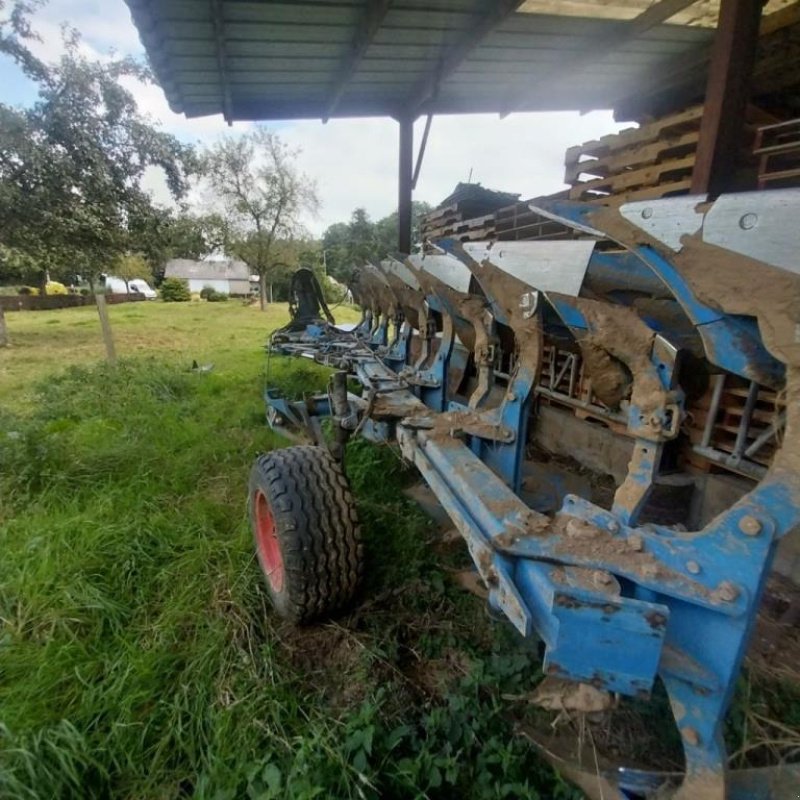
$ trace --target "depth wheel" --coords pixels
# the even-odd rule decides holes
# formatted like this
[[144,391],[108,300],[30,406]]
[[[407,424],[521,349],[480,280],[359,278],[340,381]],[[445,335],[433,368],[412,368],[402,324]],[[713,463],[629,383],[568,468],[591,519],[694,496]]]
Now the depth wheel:
[[363,549],[355,504],[348,482],[340,466],[325,448],[312,446],[296,446],[278,450],[258,457],[251,470],[249,489],[249,512],[257,553],[274,607],[280,616],[302,624],[339,611],[352,600],[359,586],[363,572]]

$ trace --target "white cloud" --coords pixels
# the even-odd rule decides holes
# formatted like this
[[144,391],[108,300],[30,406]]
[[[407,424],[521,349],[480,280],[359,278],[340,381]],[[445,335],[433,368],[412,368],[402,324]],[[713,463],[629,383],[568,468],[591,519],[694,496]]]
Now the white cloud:
[[[472,172],[472,179],[490,188],[520,193],[525,198],[553,192],[562,188],[564,150],[569,146],[620,129],[608,112],[594,112],[583,116],[565,112],[545,114],[516,114],[502,120],[493,115],[438,117],[434,120],[415,198],[436,204]],[[326,125],[318,121],[298,121],[271,125],[290,145],[301,147],[300,168],[317,182],[322,206],[319,217],[306,223],[316,235],[333,222],[347,220],[354,207],[363,206],[374,219],[387,215],[397,206],[397,123],[390,119],[371,119],[333,120]],[[143,55],[138,35],[123,0],[53,0],[37,14],[36,26],[44,38],[36,51],[45,58],[56,58],[62,50],[60,27],[65,20],[83,33],[83,47],[87,54],[105,58],[112,49],[121,55]],[[250,123],[237,123],[230,129],[219,116],[189,120],[170,111],[161,88],[126,79],[142,111],[184,141],[201,144],[247,129]],[[170,200],[162,177],[155,169],[147,174],[145,184],[160,202]],[[421,119],[414,130],[418,143],[424,123]]]

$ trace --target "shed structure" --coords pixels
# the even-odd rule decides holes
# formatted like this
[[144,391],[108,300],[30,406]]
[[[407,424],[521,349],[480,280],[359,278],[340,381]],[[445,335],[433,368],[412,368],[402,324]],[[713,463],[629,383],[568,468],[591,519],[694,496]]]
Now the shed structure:
[[[376,116],[391,116],[399,121],[399,183],[400,251],[410,250],[411,189],[424,151],[424,137],[414,166],[413,123],[420,115],[614,108],[623,119],[639,119],[705,98],[708,106],[698,158],[696,190],[718,190],[751,91],[769,91],[752,80],[760,67],[776,69],[774,53],[757,52],[760,24],[762,37],[800,23],[800,4],[791,0],[648,0],[296,0],[292,2],[240,0],[127,0],[153,68],[173,111],[193,117],[222,113],[227,121]],[[781,101],[800,110],[800,71],[789,40],[776,62],[782,83]]]

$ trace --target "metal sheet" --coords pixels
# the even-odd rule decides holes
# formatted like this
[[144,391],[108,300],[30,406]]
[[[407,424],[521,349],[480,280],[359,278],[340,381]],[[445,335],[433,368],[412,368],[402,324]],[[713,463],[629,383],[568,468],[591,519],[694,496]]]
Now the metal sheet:
[[419,290],[420,286],[416,278],[406,266],[404,263],[392,258],[381,260],[381,267],[386,271],[391,273],[410,287],[415,290]]
[[723,195],[713,205],[706,215],[703,230],[703,241],[800,275],[800,188]]
[[464,293],[468,293],[471,279],[471,273],[468,267],[451,254],[427,254],[423,255],[413,254],[409,258],[410,263],[419,270],[427,272],[454,290]]
[[619,207],[620,214],[629,222],[676,252],[682,249],[681,239],[685,235],[692,235],[699,231],[703,223],[703,214],[696,211],[697,206],[706,201],[708,195],[692,195],[657,200],[630,202]]
[[490,243],[480,242],[463,244],[464,251],[475,261],[481,263],[486,262],[540,291],[552,291],[575,297],[579,295],[595,245],[593,240],[577,240],[573,241],[523,241]]

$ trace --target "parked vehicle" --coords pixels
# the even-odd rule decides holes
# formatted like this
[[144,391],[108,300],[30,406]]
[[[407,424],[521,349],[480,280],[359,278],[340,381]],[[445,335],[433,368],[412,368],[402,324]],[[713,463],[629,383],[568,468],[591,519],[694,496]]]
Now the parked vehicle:
[[127,286],[124,280],[120,278],[112,276],[106,276],[105,281],[106,291],[115,294],[141,294],[147,299],[157,299],[157,293],[144,279],[135,279],[128,281]]

